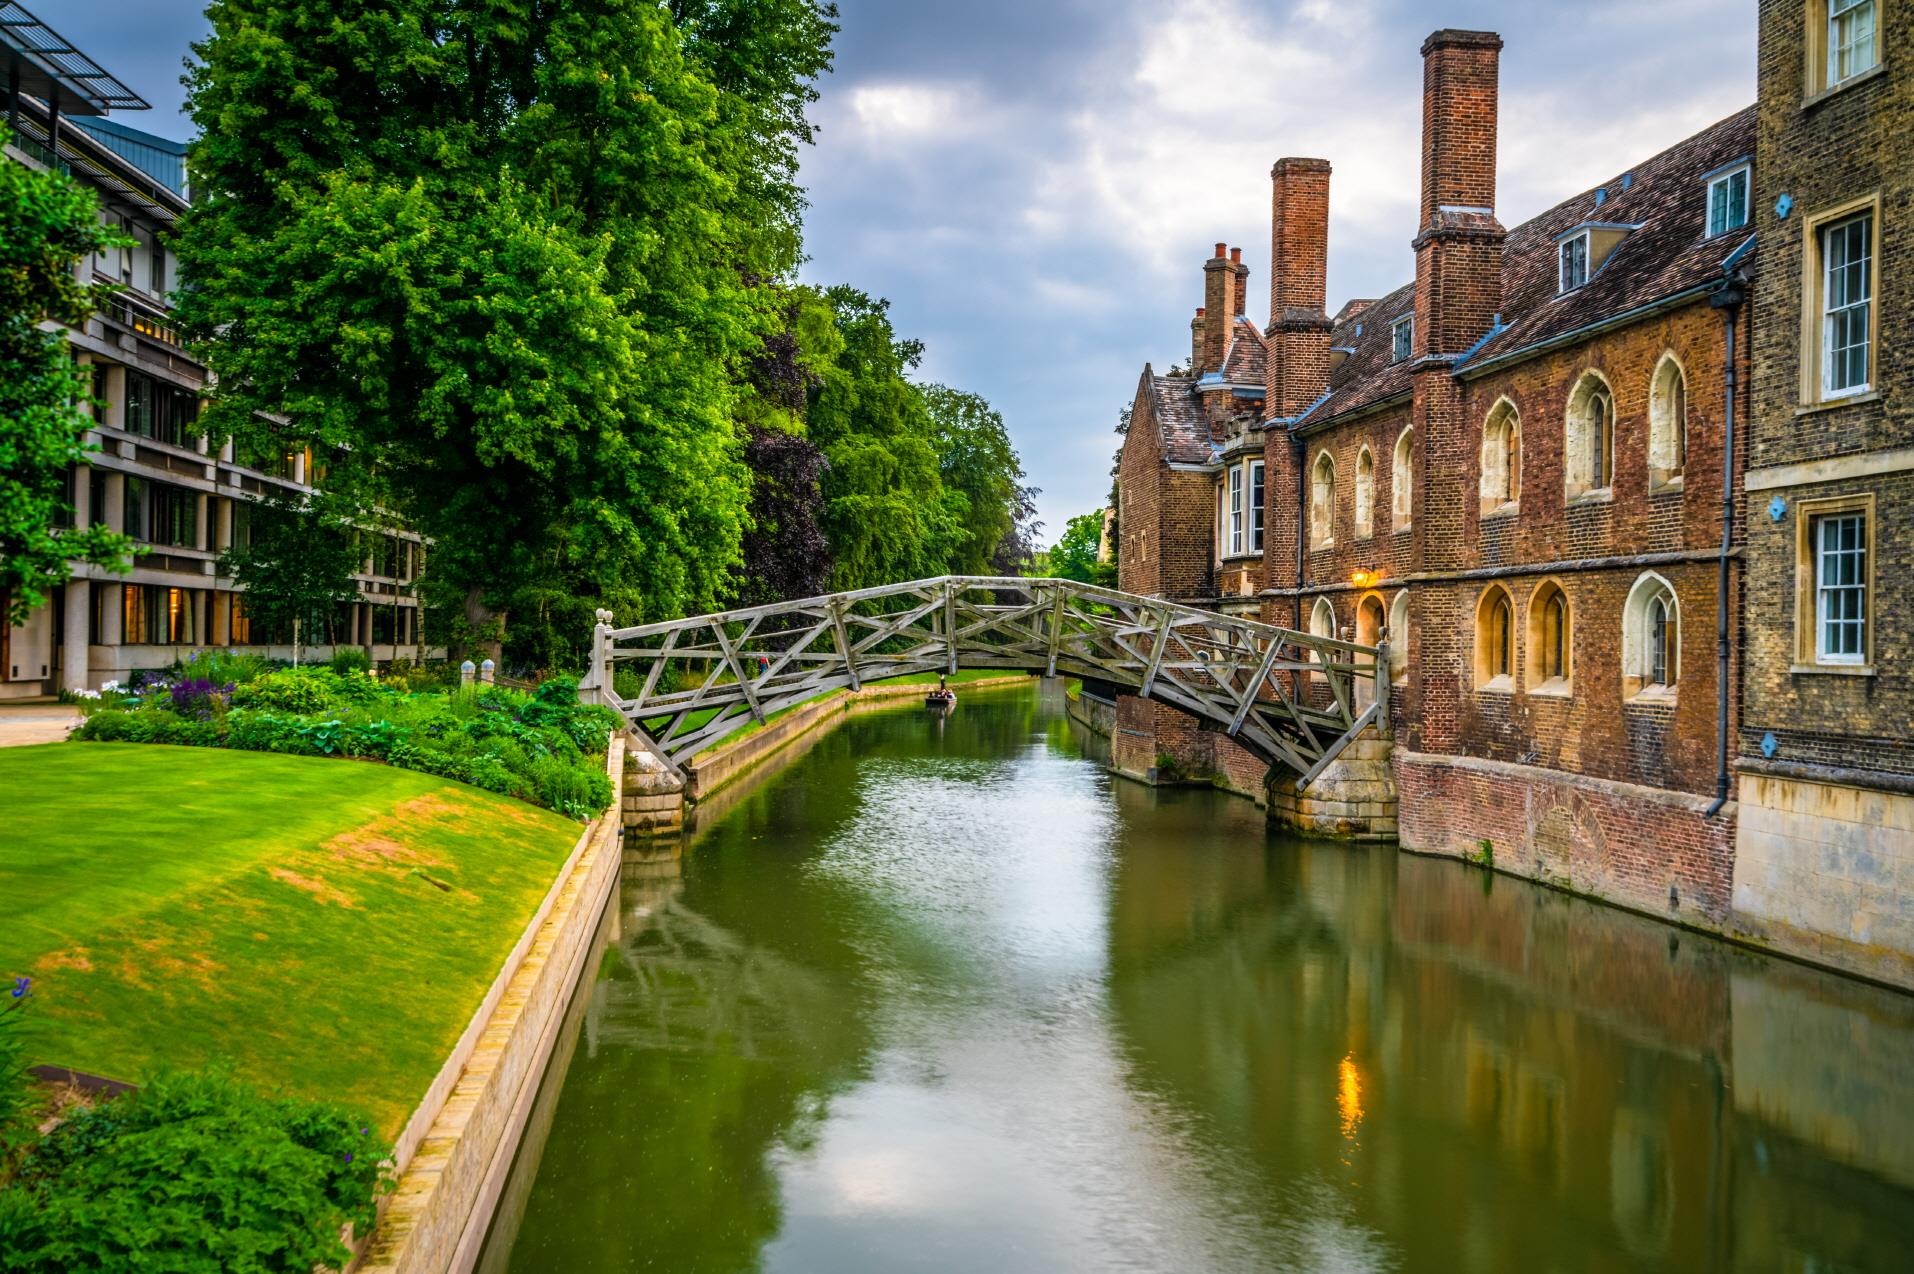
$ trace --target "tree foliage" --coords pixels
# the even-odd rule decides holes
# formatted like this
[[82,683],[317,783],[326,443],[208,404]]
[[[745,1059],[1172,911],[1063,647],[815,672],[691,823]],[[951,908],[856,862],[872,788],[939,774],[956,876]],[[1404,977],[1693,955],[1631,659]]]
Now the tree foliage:
[[73,512],[67,484],[72,465],[85,460],[90,390],[84,369],[75,364],[62,334],[40,328],[42,318],[79,327],[108,289],[78,281],[73,267],[89,253],[130,242],[101,223],[96,196],[63,175],[0,161],[0,443],[0,596],[7,600],[7,618],[18,623],[45,601],[48,590],[70,578],[70,558],[121,570],[131,542],[98,523],[83,530],[59,530]]
[[1098,557],[1104,522],[1104,512],[1100,509],[1070,518],[1058,542],[1047,551],[1045,560],[1049,576],[1108,586],[1115,584],[1115,570],[1111,564],[1099,562]]
[[337,604],[356,600],[358,593],[353,577],[363,559],[354,530],[342,512],[338,498],[325,491],[306,499],[270,492],[246,509],[249,531],[243,542],[235,542],[221,557],[220,568],[243,588],[245,610],[257,630],[255,638],[274,637],[310,644],[325,644],[328,623]]
[[435,541],[431,587],[463,601],[468,634],[497,639],[509,613],[546,614],[533,595],[558,586],[581,598],[618,597],[628,618],[666,616],[716,600],[739,565],[748,486],[734,423],[741,364],[779,324],[782,297],[766,283],[796,266],[801,202],[794,171],[815,76],[828,67],[833,10],[810,0],[706,0],[662,6],[643,0],[394,0],[370,10],[355,0],[215,0],[187,82],[201,137],[193,153],[197,204],[181,223],[182,321],[203,342],[221,387],[205,422],[215,432],[254,433],[260,412],[283,416],[294,437],[344,451],[327,482],[356,500],[386,499]]

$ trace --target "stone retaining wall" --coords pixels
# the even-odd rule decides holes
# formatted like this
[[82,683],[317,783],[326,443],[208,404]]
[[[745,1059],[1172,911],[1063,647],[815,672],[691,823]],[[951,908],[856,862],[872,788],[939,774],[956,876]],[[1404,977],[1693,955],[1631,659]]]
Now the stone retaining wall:
[[[702,801],[719,788],[823,724],[867,704],[923,697],[933,686],[921,684],[867,686],[858,691],[844,691],[798,706],[757,732],[694,757],[685,768],[688,780],[687,795],[693,802]],[[1030,683],[1031,677],[1021,674],[955,683],[960,698],[966,690]]]
[[[582,965],[617,877],[620,860],[620,811],[613,809],[592,822],[504,964],[489,993],[400,1138],[395,1153],[400,1179],[354,1268],[365,1274],[423,1274],[472,1268]],[[614,736],[606,763],[615,783],[624,771],[624,740]]]

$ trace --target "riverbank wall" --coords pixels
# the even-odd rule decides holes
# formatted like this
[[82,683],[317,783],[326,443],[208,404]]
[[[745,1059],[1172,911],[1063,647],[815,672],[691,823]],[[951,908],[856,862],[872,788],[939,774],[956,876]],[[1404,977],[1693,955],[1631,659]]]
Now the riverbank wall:
[[[615,805],[588,825],[394,1147],[397,1189],[385,1200],[380,1219],[351,1269],[367,1274],[434,1274],[472,1269],[563,1020],[572,991],[619,873],[621,809]],[[624,740],[614,735],[607,753],[607,771],[616,784],[624,772]]]
[[[874,707],[887,707],[909,699],[922,699],[933,686],[921,683],[895,685],[871,685],[856,691],[841,691],[794,708],[756,732],[715,747],[693,758],[685,767],[687,799],[695,803],[706,802],[723,787],[800,740],[841,724],[847,717]],[[960,695],[968,690],[1031,684],[1032,677],[1021,673],[955,683]]]

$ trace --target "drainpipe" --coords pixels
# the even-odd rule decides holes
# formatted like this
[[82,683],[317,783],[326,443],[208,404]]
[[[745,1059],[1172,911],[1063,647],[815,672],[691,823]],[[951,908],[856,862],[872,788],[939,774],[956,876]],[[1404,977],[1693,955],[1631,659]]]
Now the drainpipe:
[[1703,816],[1711,819],[1727,804],[1729,783],[1729,697],[1730,644],[1729,639],[1730,559],[1732,548],[1734,497],[1734,436],[1737,393],[1738,315],[1747,295],[1748,277],[1736,268],[1727,272],[1711,297],[1711,305],[1723,311],[1725,321],[1724,410],[1724,446],[1722,468],[1722,535],[1718,566],[1717,623],[1717,770],[1715,799]]

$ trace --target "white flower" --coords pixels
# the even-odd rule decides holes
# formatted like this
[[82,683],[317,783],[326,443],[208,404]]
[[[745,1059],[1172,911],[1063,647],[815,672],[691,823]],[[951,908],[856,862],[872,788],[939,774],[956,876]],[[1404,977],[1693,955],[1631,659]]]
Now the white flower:
[[117,680],[108,680],[102,684],[99,691],[104,692],[116,691],[121,688]]

